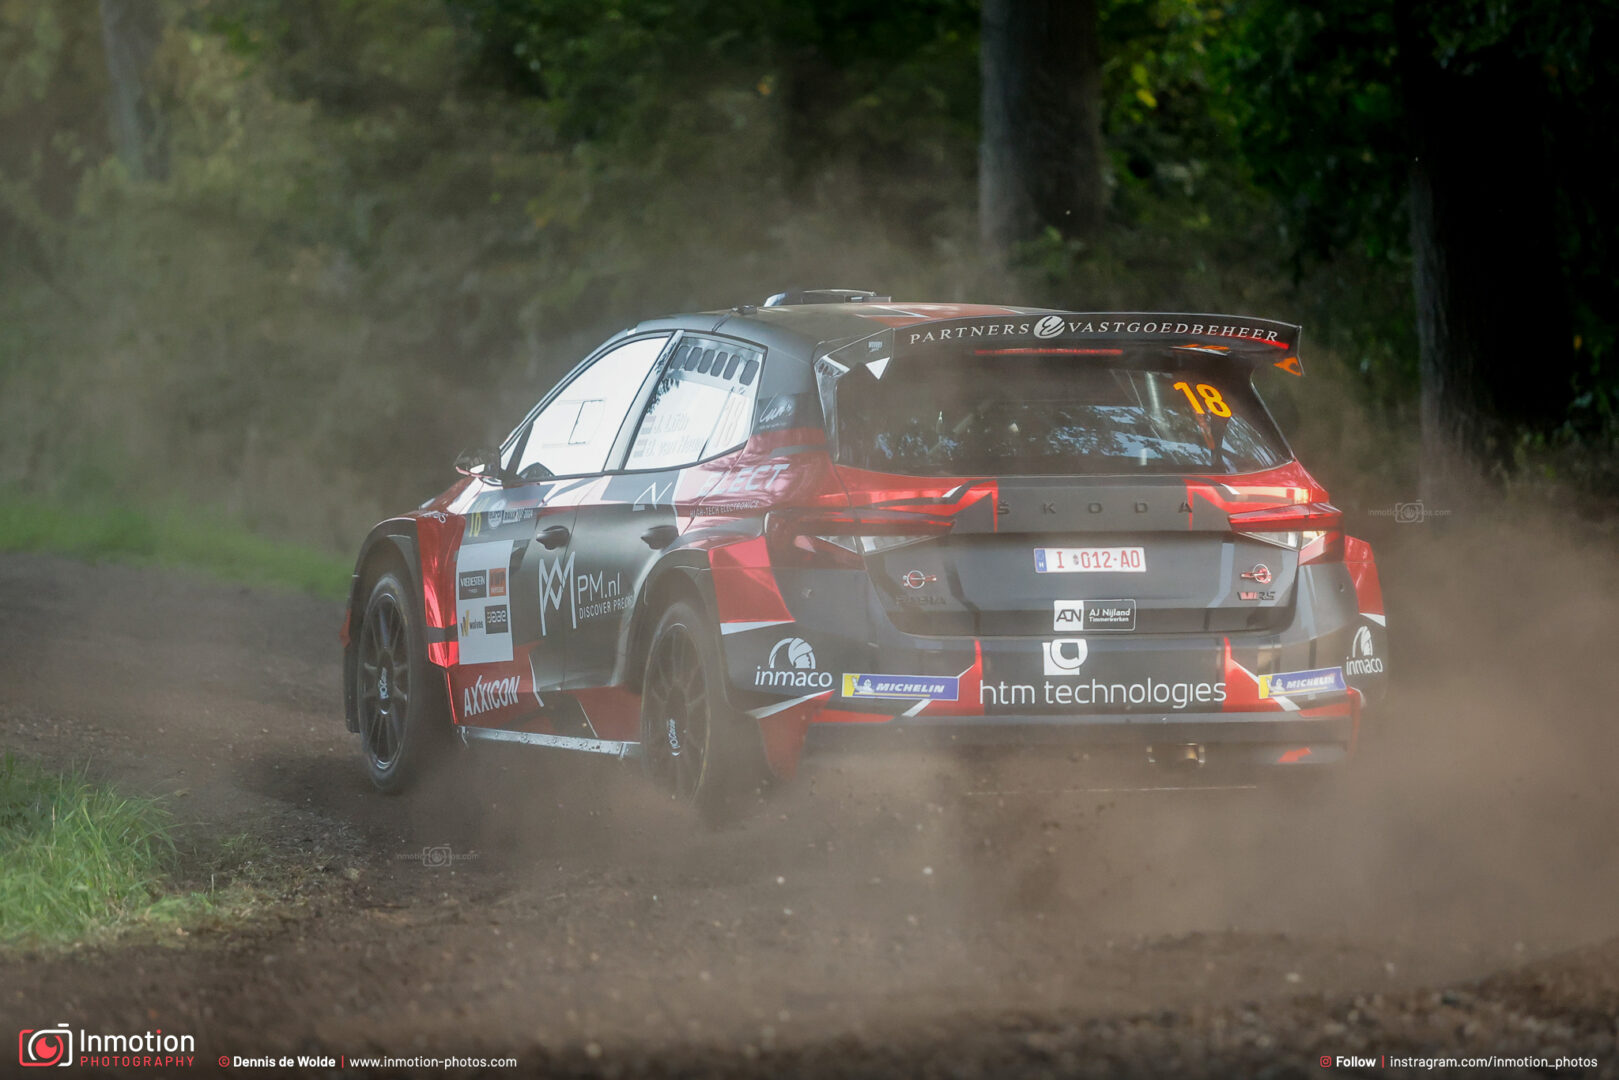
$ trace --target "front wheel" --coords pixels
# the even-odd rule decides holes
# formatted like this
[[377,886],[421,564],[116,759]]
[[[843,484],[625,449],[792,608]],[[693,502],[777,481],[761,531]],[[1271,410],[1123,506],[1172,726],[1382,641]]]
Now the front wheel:
[[768,776],[756,723],[729,707],[724,688],[724,668],[712,630],[698,612],[687,602],[677,602],[664,614],[652,639],[643,685],[641,725],[643,760],[649,776],[675,800],[695,807],[712,823],[736,818],[757,798]]
[[427,661],[424,629],[413,594],[399,574],[392,571],[382,573],[373,586],[359,630],[355,691],[363,753],[372,783],[382,792],[397,793],[411,786],[436,754],[441,754],[449,729],[440,672]]

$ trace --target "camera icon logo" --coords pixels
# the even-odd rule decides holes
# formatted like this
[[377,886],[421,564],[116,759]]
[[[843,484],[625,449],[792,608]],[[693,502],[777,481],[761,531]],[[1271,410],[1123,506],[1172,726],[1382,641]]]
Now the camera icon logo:
[[422,864],[428,868],[445,868],[451,866],[453,859],[453,848],[449,845],[436,845],[422,848]]
[[72,1044],[72,1031],[65,1022],[60,1022],[56,1027],[41,1029],[22,1029],[19,1034],[19,1065],[23,1067],[67,1067],[73,1065]]
[[1427,517],[1423,502],[1419,500],[1419,501],[1396,503],[1394,516],[1397,523],[1420,523]]

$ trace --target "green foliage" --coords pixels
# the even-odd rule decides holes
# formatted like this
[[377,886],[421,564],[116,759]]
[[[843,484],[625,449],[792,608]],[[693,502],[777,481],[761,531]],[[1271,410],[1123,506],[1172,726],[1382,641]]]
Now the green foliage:
[[347,551],[375,517],[417,503],[450,481],[449,463],[463,446],[497,441],[557,374],[608,333],[652,313],[728,306],[790,285],[857,284],[912,297],[1040,301],[1072,306],[1239,308],[1305,322],[1313,374],[1332,356],[1348,369],[1340,394],[1396,419],[1416,388],[1396,13],[1408,10],[1444,62],[1468,65],[1507,49],[1545,71],[1547,133],[1561,167],[1558,219],[1583,354],[1570,428],[1584,439],[1612,423],[1614,290],[1613,171],[1596,163],[1613,125],[1612,60],[1592,43],[1613,32],[1612,3],[1585,5],[1559,19],[1551,1],[1441,0],[1403,7],[1390,0],[1104,0],[1102,14],[1106,138],[1114,165],[1108,227],[1088,245],[1053,231],[1010,274],[979,260],[975,215],[978,108],[977,5],[970,0],[826,0],[163,0],[167,29],[150,71],[166,142],[167,177],[137,183],[111,157],[96,5],[66,0],[0,0],[0,484],[60,501],[217,506],[221,520],[261,533]]
[[[351,566],[348,559],[264,538],[220,522],[212,515],[195,509],[151,512],[118,505],[110,492],[90,495],[79,507],[37,497],[0,492],[0,551],[49,551],[94,560],[110,560],[198,569],[226,580],[255,585],[295,589],[334,600],[346,597]],[[92,484],[79,487],[93,493]]]

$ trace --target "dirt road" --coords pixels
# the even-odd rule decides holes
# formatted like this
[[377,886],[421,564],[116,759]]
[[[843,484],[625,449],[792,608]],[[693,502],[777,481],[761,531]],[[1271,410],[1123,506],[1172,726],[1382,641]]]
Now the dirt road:
[[[1612,703],[1619,586],[1610,537],[1569,541],[1497,525],[1413,526],[1383,547],[1398,689],[1346,785],[1319,793],[1238,789],[1130,791],[1072,761],[876,761],[821,766],[742,827],[709,833],[641,787],[628,769],[497,747],[461,755],[429,790],[394,799],[371,792],[341,721],[335,605],[166,573],[29,556],[0,557],[0,746],[167,795],[200,851],[245,835],[283,897],[248,928],[205,928],[171,941],[0,958],[6,1021],[195,1033],[201,1060],[297,1051],[516,1057],[524,1074],[773,1075],[1319,1074],[1322,1055],[1593,1056],[1602,1075],[1619,1075],[1619,718]],[[208,865],[186,868],[204,886]]]

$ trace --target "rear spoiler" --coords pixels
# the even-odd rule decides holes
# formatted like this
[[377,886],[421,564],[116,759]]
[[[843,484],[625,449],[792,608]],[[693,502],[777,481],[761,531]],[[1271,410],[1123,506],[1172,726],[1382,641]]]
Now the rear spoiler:
[[822,356],[817,363],[830,365],[824,374],[834,378],[859,363],[875,366],[875,374],[897,355],[926,353],[939,346],[957,346],[968,343],[988,355],[1042,354],[1105,355],[1126,347],[1148,345],[1221,356],[1257,368],[1271,365],[1298,377],[1303,374],[1298,354],[1300,326],[1253,317],[1212,314],[1129,312],[1088,313],[1036,311],[1027,313],[920,322],[880,332],[844,345]]

